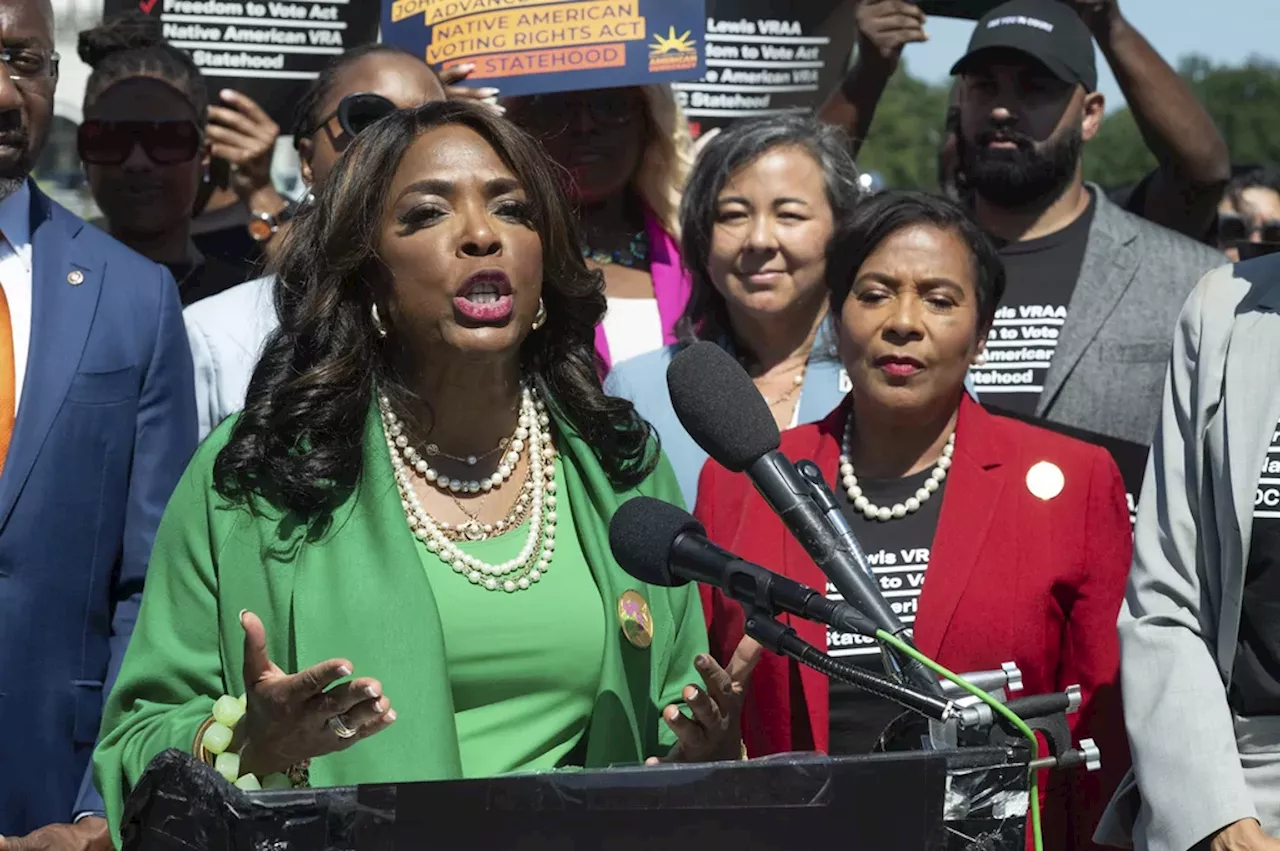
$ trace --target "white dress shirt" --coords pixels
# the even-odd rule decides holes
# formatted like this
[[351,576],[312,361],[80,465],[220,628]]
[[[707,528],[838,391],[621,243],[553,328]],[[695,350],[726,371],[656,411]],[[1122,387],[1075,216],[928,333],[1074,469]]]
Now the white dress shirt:
[[22,395],[31,334],[33,291],[33,256],[31,240],[30,215],[31,194],[28,182],[24,182],[18,190],[0,202],[0,285],[8,302],[13,341],[15,378],[15,414]]

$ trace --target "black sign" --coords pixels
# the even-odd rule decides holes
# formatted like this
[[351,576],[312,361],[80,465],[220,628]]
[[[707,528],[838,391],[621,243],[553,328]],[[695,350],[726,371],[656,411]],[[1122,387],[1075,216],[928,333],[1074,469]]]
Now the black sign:
[[920,0],[917,5],[928,15],[940,16],[976,20],[1006,0]]
[[976,20],[1003,3],[1007,0],[917,0],[917,4],[927,15],[931,15]]
[[785,0],[708,0],[705,45],[707,73],[700,81],[673,85],[696,135],[709,128],[722,127],[740,118],[794,111],[813,111],[839,83],[846,70],[855,35],[854,5],[846,0],[806,0],[802,3]]
[[294,107],[301,93],[328,61],[350,48],[377,40],[380,9],[377,0],[270,0],[105,0],[104,17],[130,11],[141,11],[162,20],[164,36],[172,44],[189,52],[208,80],[214,103],[218,91],[227,87],[242,92],[257,102],[284,128],[291,126]]

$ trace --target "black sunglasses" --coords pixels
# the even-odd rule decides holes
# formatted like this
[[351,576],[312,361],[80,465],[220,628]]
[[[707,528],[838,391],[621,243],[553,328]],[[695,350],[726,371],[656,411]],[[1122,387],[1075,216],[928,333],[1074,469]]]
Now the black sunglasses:
[[1269,243],[1280,242],[1280,220],[1268,220],[1255,225],[1252,219],[1231,213],[1220,213],[1218,217],[1218,237],[1220,242],[1225,245],[1234,243],[1250,241],[1254,234],[1260,234],[1262,242]]
[[[354,93],[343,97],[335,111],[321,120],[307,136],[313,135],[321,129],[325,130],[335,150],[339,153],[343,152],[357,136],[377,121],[397,111],[398,107],[390,100],[384,96],[372,93]],[[335,132],[333,124],[336,119],[340,132]]]
[[140,146],[148,158],[156,165],[172,165],[193,161],[200,152],[202,141],[201,130],[194,122],[187,120],[150,122],[138,121],[89,120],[80,125],[77,132],[77,146],[81,161],[86,164],[117,167],[127,161],[136,146]]

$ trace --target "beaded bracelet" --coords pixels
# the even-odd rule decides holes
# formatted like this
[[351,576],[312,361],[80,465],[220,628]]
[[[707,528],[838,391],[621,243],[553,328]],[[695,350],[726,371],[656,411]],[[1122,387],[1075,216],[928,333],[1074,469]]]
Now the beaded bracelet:
[[277,773],[270,774],[260,780],[252,773],[240,774],[240,754],[228,750],[234,738],[234,730],[244,716],[246,709],[246,698],[223,695],[214,704],[211,717],[204,722],[198,731],[193,746],[193,756],[210,765],[222,776],[236,787],[245,791],[289,789],[294,788],[295,783],[287,774]]

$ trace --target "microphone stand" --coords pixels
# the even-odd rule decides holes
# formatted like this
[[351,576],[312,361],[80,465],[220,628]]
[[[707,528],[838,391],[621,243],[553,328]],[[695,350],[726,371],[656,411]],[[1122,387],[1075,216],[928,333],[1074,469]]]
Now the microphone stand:
[[941,723],[956,721],[961,728],[983,727],[991,723],[991,714],[976,707],[963,707],[952,701],[921,692],[834,659],[799,637],[795,631],[773,619],[766,611],[744,605],[745,619],[745,633],[776,654],[791,658],[832,678],[845,682],[871,694],[891,701],[909,710]]
[[[839,505],[827,484],[820,468],[811,460],[803,459],[794,464],[795,470],[808,490],[808,495],[834,534],[840,546],[848,553],[878,591],[878,581]],[[938,696],[943,695],[937,680],[919,661],[901,655],[881,642],[882,655],[889,673],[903,683],[909,683]],[[909,645],[914,646],[909,630],[886,608],[886,617],[891,617],[898,624],[896,629],[887,630]]]

